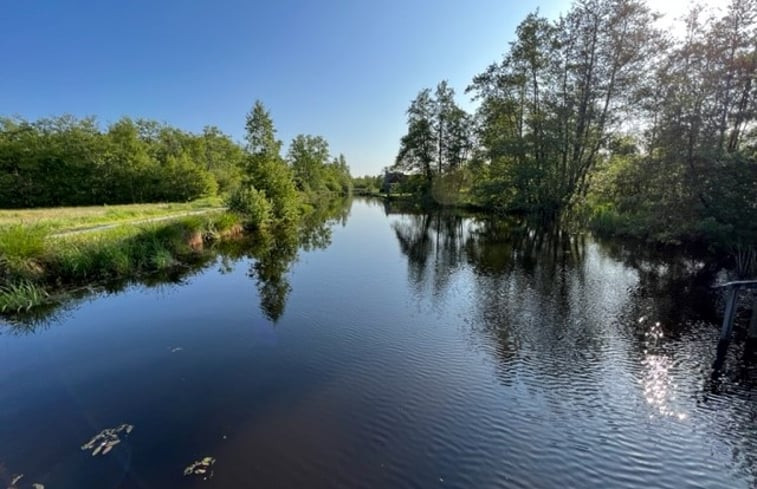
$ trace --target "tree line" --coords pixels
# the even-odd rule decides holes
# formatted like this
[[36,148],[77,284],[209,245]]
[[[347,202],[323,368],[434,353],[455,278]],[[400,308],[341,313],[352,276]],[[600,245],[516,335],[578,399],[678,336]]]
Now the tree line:
[[659,16],[642,0],[578,0],[557,21],[532,13],[521,22],[503,58],[475,77],[466,91],[478,104],[474,114],[468,114],[456,104],[453,90],[443,81],[433,90],[423,89],[411,103],[407,113],[407,133],[402,137],[394,167],[412,174],[405,186],[440,201],[465,201],[504,212],[523,213],[545,221],[582,220],[598,229],[670,243],[698,241],[719,245],[752,246],[757,242],[757,83],[757,1],[735,0],[719,15],[694,6],[683,21],[684,33],[679,39],[657,28]]
[[[262,103],[256,102],[247,119],[247,145],[239,144],[216,127],[208,126],[199,133],[193,133],[151,120],[124,117],[102,129],[94,117],[80,118],[67,115],[30,121],[19,118],[0,118],[0,208],[17,208],[188,201],[202,197],[232,195],[242,187],[257,184],[268,192],[269,200],[278,198],[280,190],[272,182],[276,177],[264,173],[277,170],[272,160],[286,167],[279,178],[301,193],[349,193],[351,189],[349,168],[343,155],[332,157],[326,140],[319,136],[299,135],[292,141],[287,158],[280,156],[282,142],[273,139],[269,142],[251,141],[252,133],[265,131],[254,124],[270,124],[265,130],[275,133],[272,122]],[[267,121],[258,120],[264,115]]]

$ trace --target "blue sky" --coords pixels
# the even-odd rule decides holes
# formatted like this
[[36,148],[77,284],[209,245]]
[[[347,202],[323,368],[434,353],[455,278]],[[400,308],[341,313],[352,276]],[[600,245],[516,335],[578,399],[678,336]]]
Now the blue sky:
[[473,76],[501,56],[519,21],[536,8],[552,19],[569,7],[567,0],[375,1],[351,1],[311,2],[288,0],[274,2],[210,1],[59,1],[33,0],[4,2],[0,16],[0,115],[19,115],[29,119],[58,114],[96,115],[103,125],[124,115],[157,119],[193,132],[212,124],[241,140],[244,117],[255,99],[261,99],[271,111],[281,139],[286,143],[297,133],[319,134],[327,138],[334,153],[344,152],[354,174],[376,173],[392,162],[404,127],[406,107],[418,91],[447,78],[456,89],[460,103],[467,99],[463,91]]

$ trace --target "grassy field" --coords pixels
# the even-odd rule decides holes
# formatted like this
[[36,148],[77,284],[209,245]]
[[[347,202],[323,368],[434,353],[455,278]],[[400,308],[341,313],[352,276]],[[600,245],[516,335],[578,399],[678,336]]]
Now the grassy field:
[[203,249],[203,244],[242,232],[241,219],[235,214],[224,212],[219,200],[202,200],[188,203],[21,210],[0,211],[0,315],[14,314],[52,301],[69,287],[117,278],[128,277],[181,265]]
[[46,208],[30,209],[14,209],[0,210],[0,229],[12,226],[39,227],[51,234],[66,231],[72,231],[94,227],[169,216],[205,209],[222,209],[222,202],[220,198],[207,198],[185,203],[134,204],[128,205],[73,207]]

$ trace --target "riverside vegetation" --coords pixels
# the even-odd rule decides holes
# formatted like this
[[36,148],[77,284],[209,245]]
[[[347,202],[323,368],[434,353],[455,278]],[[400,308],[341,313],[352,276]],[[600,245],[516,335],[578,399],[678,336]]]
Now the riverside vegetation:
[[[206,128],[201,135],[194,135],[155,122],[121,119],[102,133],[92,119],[77,120],[67,116],[32,123],[8,119],[0,120],[0,161],[1,173],[0,208],[66,205],[109,204],[104,207],[0,211],[0,313],[10,316],[53,301],[75,286],[162,271],[193,262],[208,245],[252,231],[259,235],[278,235],[302,224],[330,196],[351,193],[349,169],[343,155],[332,159],[327,142],[322,137],[302,135],[293,140],[286,158],[282,157],[272,118],[261,102],[256,102],[246,119],[246,145],[238,145],[214,128]],[[186,204],[137,204],[152,201],[183,201],[198,199]]]
[[[524,215],[537,222],[586,226],[602,234],[637,238],[657,244],[703,248],[714,254],[728,255],[737,267],[757,274],[757,83],[757,1],[734,0],[720,13],[694,6],[680,25],[683,35],[676,37],[658,28],[658,16],[641,0],[579,0],[560,18],[552,21],[533,12],[524,19],[503,58],[476,76],[466,91],[479,103],[475,113],[468,113],[456,104],[454,90],[445,82],[420,92],[407,109],[407,132],[402,138],[393,171],[405,171],[408,178],[393,185],[392,192],[443,205],[470,204],[497,212]],[[370,194],[380,188],[370,177],[355,181]]]

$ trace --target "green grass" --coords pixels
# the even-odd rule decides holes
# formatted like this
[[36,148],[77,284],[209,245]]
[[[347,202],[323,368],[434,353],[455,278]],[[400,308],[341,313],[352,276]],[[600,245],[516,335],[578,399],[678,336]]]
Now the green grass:
[[223,204],[221,197],[212,197],[185,203],[134,204],[128,205],[48,208],[0,210],[0,228],[19,226],[26,228],[30,226],[36,226],[44,229],[49,232],[57,232],[71,230],[84,229],[95,226],[113,224],[127,221],[153,218],[205,209],[222,208]]
[[32,308],[43,304],[47,301],[48,295],[43,288],[33,283],[25,281],[0,287],[0,313],[7,314],[17,313],[27,311]]
[[201,252],[203,243],[213,242],[240,228],[240,218],[233,213],[213,212],[206,214],[179,217],[171,220],[133,224],[127,223],[101,230],[51,237],[49,228],[36,224],[27,225],[17,224],[0,228],[0,313],[7,315],[25,311],[48,301],[46,290],[61,291],[69,287],[120,278],[128,278],[142,274],[166,270],[191,260]]
[[20,259],[27,259],[40,256],[44,252],[45,246],[44,241],[47,233],[45,228],[36,225],[26,226],[18,224],[14,224],[0,229],[0,256],[7,258]]
[[54,251],[47,253],[43,260],[45,269],[61,282],[75,282],[127,276],[133,274],[166,269],[190,257],[196,252],[189,244],[193,237],[199,234],[205,241],[218,239],[222,233],[238,222],[235,217],[224,214],[203,216],[188,216],[170,222],[148,223],[135,226],[125,225],[102,231],[56,238]]

